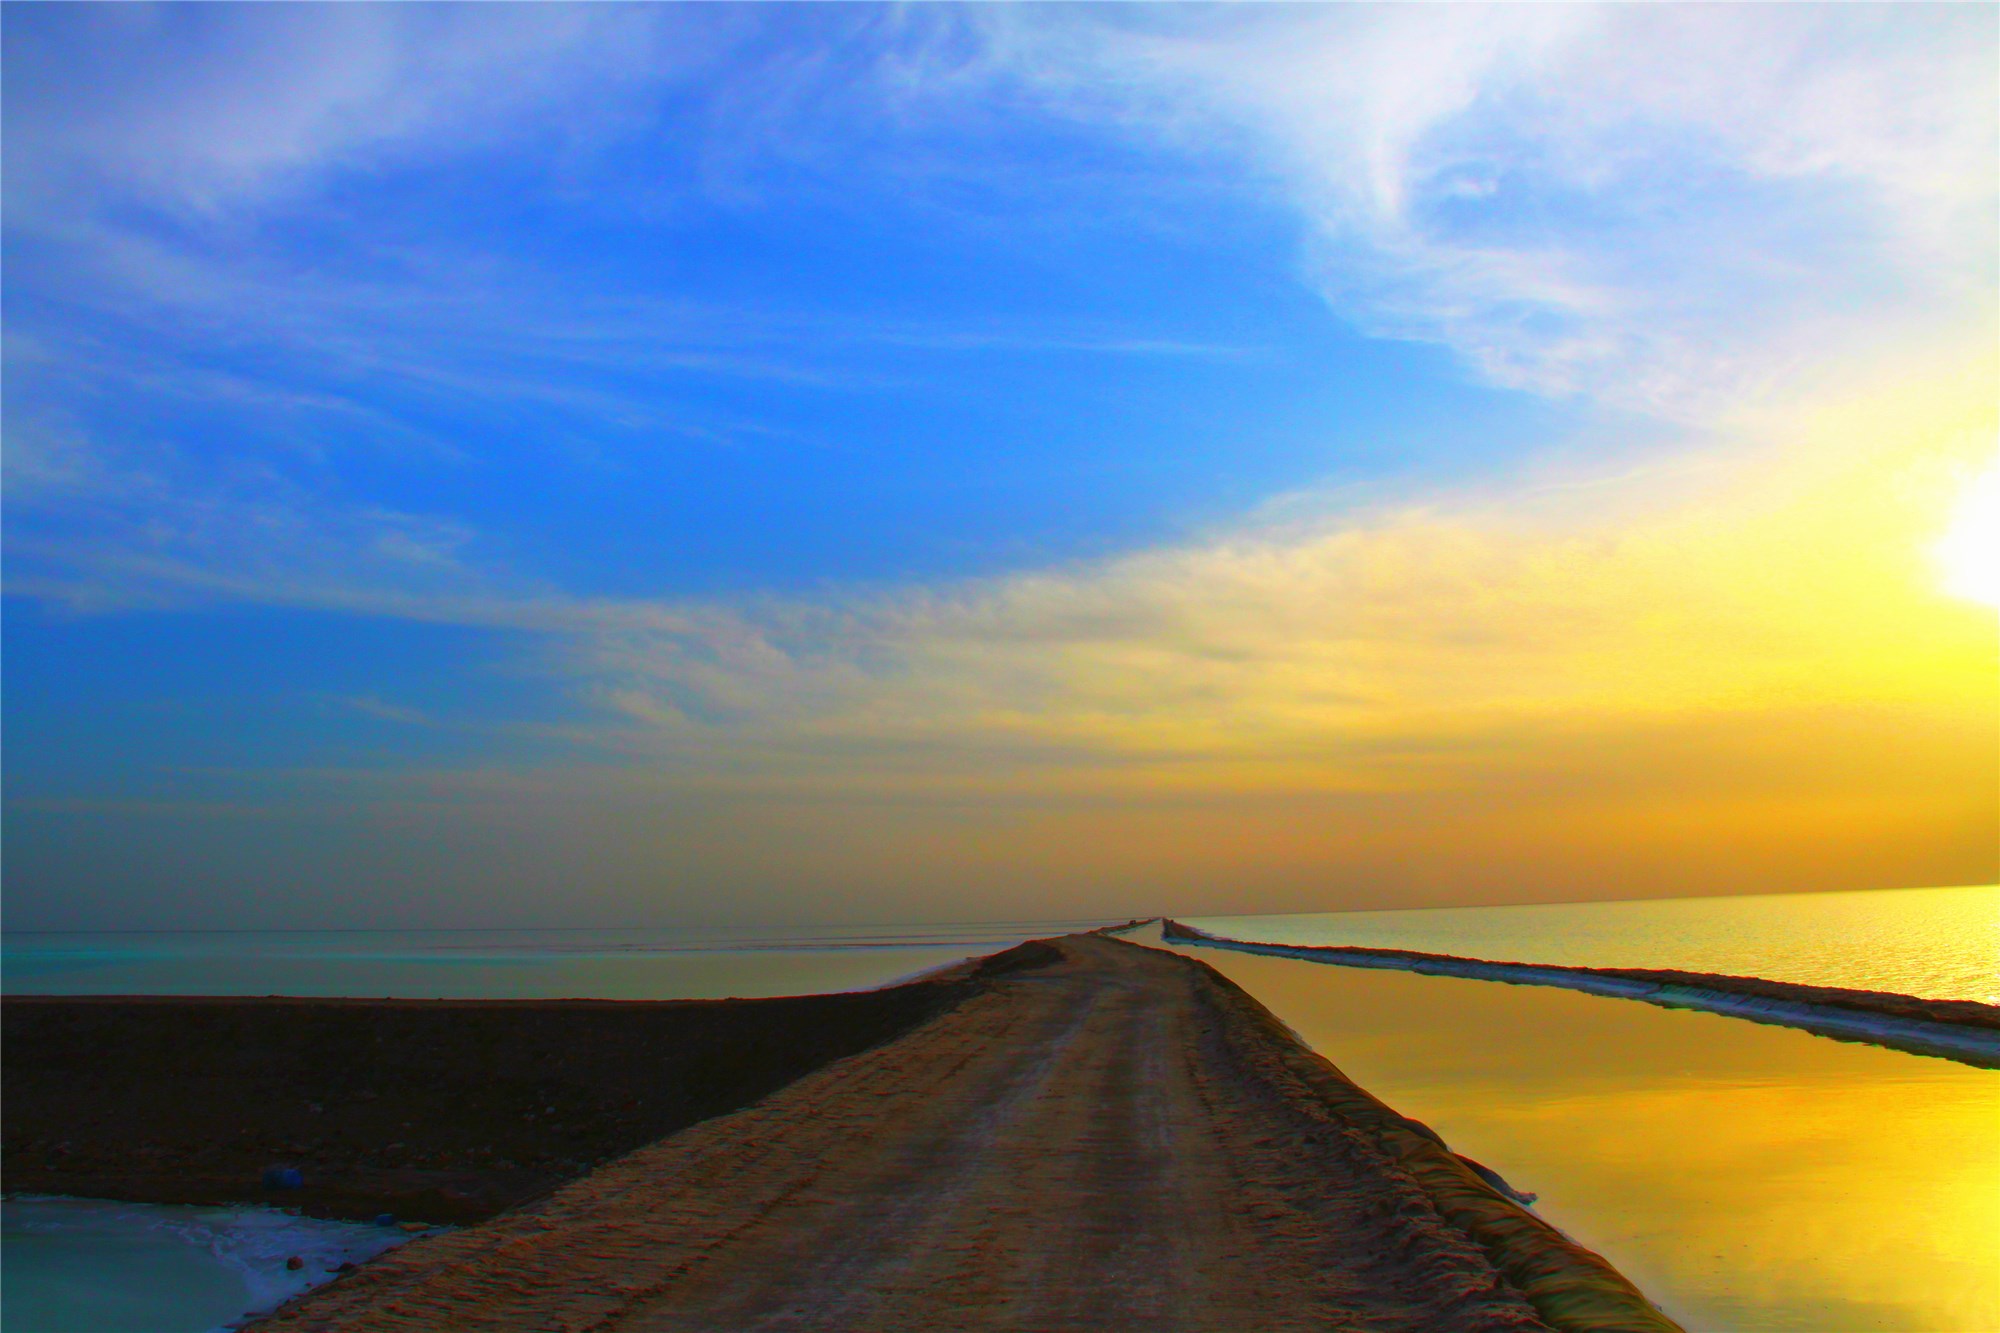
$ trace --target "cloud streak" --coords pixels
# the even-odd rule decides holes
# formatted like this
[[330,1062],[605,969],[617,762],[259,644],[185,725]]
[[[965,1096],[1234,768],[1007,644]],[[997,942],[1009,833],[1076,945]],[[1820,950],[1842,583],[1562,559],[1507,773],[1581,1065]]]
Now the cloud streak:
[[681,77],[726,50],[732,39],[728,24],[687,24],[672,9],[644,6],[584,6],[480,14],[444,6],[304,5],[229,14],[193,6],[151,6],[18,18],[14,50],[34,54],[9,63],[10,223],[43,229],[85,225],[107,197],[222,226],[234,210],[315,192],[329,171],[386,165],[535,134],[577,135],[586,122],[572,113],[585,101],[599,118],[611,103]]
[[[1995,872],[1989,813],[2000,788],[1990,740],[1996,693],[1991,610],[1944,596],[1922,553],[1993,438],[1992,403],[1975,391],[1947,404],[1939,382],[1864,393],[1829,408],[1807,437],[1717,440],[1709,467],[1589,478],[1551,478],[1227,535],[1172,549],[991,580],[807,599],[650,603],[495,595],[456,606],[471,622],[533,628],[594,718],[546,731],[566,762],[298,774],[313,810],[467,849],[484,882],[513,883],[553,856],[601,902],[658,902],[660,878],[799,904],[799,911],[932,914],[991,894],[1022,910],[1135,910],[1162,901],[1241,911],[1851,887],[1979,880]],[[480,859],[500,833],[534,850],[506,866]]]
[[982,11],[989,76],[1023,82],[1068,114],[1203,156],[1249,162],[1277,201],[1306,224],[1308,274],[1339,311],[1373,333],[1443,342],[1496,382],[1552,395],[1584,395],[1681,419],[1712,420],[1781,381],[1812,377],[1895,339],[1990,325],[1994,295],[1996,35],[1991,11],[1659,6],[1450,8],[1343,6],[1201,13]]
[[[1319,755],[1331,773],[1350,740],[1363,766],[1405,741],[1418,762],[1457,745],[1470,718],[1521,726],[1579,716],[1717,714],[1783,699],[1854,703],[1920,699],[1935,683],[1885,645],[1930,643],[1938,622],[1980,621],[1945,604],[1921,552],[1947,519],[1955,492],[1989,447],[1978,397],[1942,413],[1931,384],[1920,393],[1844,405],[1845,426],[1819,425],[1806,444],[1723,445],[1670,486],[1648,469],[1575,485],[1544,478],[1494,492],[1386,506],[1063,570],[819,602],[777,602],[688,614],[666,635],[612,626],[590,649],[589,669],[622,681],[615,701],[636,719],[782,722],[831,739],[845,731],[956,745],[968,738],[1137,760]],[[1913,411],[1931,413],[1920,450],[1907,442]]]
[[[1923,555],[1994,440],[1995,22],[1991,8],[1367,7],[916,9],[851,21],[860,58],[778,52],[757,10],[636,6],[488,9],[313,5],[222,10],[98,7],[65,39],[101,50],[74,117],[36,69],[8,64],[9,237],[47,282],[9,291],[9,588],[84,612],[247,603],[514,631],[583,718],[514,729],[564,761],[292,775],[346,831],[415,830],[404,868],[527,877],[490,849],[516,847],[543,883],[601,872],[623,903],[646,903],[662,867],[744,892],[778,880],[919,915],[926,884],[1008,896],[1020,909],[1201,911],[1722,889],[1848,887],[1993,876],[1992,616],[1939,593]],[[496,436],[731,440],[762,424],[660,392],[662,383],[729,381],[833,395],[895,388],[911,357],[995,352],[1230,363],[1258,350],[1106,322],[945,324],[633,294],[514,262],[373,234],[335,255],[277,240],[352,184],[527,145],[589,184],[592,155],[686,110],[673,99],[743,50],[763,52],[711,106],[744,113],[679,188],[752,189],[760,162],[811,160],[814,116],[894,132],[999,105],[1142,146],[1158,170],[1196,169],[1295,221],[1303,276],[1339,316],[1373,335],[1442,344],[1490,382],[1675,422],[1680,443],[1623,468],[1579,462],[1360,505],[1296,497],[1200,538],[989,578],[712,599],[586,595],[511,561],[506,531],[329,485],[312,461],[357,443],[445,468],[494,462]],[[175,437],[101,412],[172,399],[228,409],[227,427]],[[429,716],[352,694],[346,711],[425,727]],[[481,429],[433,427],[441,403]]]

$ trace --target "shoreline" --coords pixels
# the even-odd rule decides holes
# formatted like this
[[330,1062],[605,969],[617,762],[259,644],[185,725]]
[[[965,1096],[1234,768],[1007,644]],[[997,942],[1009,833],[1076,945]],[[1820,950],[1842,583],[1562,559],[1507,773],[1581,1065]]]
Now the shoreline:
[[1300,945],[1234,940],[1167,918],[1160,918],[1163,941],[1342,966],[1399,970],[1457,978],[1554,987],[1609,997],[1636,1000],[1661,1007],[1700,1010],[1987,1068],[2000,1070],[2000,1007],[1964,1000],[1936,1000],[1893,993],[1806,985],[1758,978],[1658,969],[1625,969],[1510,962],[1369,946]]

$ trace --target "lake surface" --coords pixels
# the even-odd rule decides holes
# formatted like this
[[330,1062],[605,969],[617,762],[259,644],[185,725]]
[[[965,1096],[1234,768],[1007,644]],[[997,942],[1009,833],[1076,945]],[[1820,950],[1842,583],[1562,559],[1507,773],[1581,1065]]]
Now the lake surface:
[[1989,886],[1527,906],[1283,915],[1187,917],[1187,923],[1228,938],[1271,943],[1392,947],[1499,961],[1623,968],[1661,968],[1769,978],[1775,980],[2000,1004],[2000,886]]
[[[410,1238],[397,1229],[297,1217],[272,1208],[210,1208],[146,1205],[32,1196],[0,1203],[0,1242],[6,1258],[4,1317],[5,1333],[160,1333],[218,1329],[252,1311],[267,1309],[327,1278],[343,1262],[362,1262]],[[286,1265],[294,1255],[304,1262],[295,1271]]]
[[1106,924],[1096,921],[1009,921],[943,925],[809,927],[786,932],[684,928],[609,930],[59,933],[9,932],[0,948],[0,987],[8,994],[280,995],[421,998],[568,998],[669,999],[746,998],[872,988],[1040,936],[1057,935]]
[[1539,1199],[1538,1213],[1611,1261],[1693,1333],[1847,1333],[1852,1330],[1960,1333],[2000,1329],[2000,1073],[1721,1016],[1545,988],[1380,971],[1182,946],[1241,985],[1358,1083]]

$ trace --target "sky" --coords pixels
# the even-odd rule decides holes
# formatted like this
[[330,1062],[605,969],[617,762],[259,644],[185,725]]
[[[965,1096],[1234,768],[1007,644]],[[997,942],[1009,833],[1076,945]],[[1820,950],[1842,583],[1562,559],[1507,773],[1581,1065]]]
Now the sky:
[[763,924],[1304,911],[1898,887],[2000,879],[2000,631],[1995,618],[1999,12],[1990,6],[5,4],[5,920],[15,930]]

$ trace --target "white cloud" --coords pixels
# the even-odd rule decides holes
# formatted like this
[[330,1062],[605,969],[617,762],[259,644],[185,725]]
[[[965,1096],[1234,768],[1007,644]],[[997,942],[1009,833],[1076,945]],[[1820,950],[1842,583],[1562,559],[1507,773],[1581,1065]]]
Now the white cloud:
[[[271,304],[268,287],[296,288],[300,274],[232,273],[114,218],[134,203],[214,225],[245,255],[259,206],[307,196],[334,176],[509,142],[623,135],[658,121],[661,90],[700,78],[719,111],[676,132],[789,161],[822,150],[826,122],[855,132],[1021,103],[1022,90],[1054,110],[1261,182],[1306,225],[1308,277],[1365,330],[1450,344],[1492,380],[1553,394],[1582,393],[1680,417],[1709,418],[1787,378],[1942,324],[1992,321],[1997,36],[1991,8],[1938,6],[1288,6],[1263,8],[1011,7],[867,14],[794,49],[762,40],[783,27],[726,6],[307,6],[94,8],[81,28],[18,22],[9,43],[9,225],[17,231],[54,228],[133,290],[185,306]],[[757,361],[708,355],[724,373]]]
[[18,15],[9,32],[9,201],[13,224],[75,217],[108,197],[218,219],[226,210],[318,185],[327,169],[394,163],[406,151],[430,155],[554,125],[577,127],[565,112],[582,98],[602,117],[622,92],[670,79],[727,39],[728,25],[686,23],[672,7],[605,5],[462,7],[417,5],[311,4],[234,8],[158,5],[104,6],[42,20]]
[[[1372,332],[1447,343],[1493,380],[1546,393],[1589,395],[1677,417],[1711,419],[1772,386],[1850,363],[1902,338],[1991,326],[1995,277],[1996,43],[1994,11],[1981,7],[1631,6],[1285,6],[1253,10],[979,10],[972,18],[990,34],[989,76],[1023,81],[1065,112],[1215,160],[1245,163],[1308,227],[1310,275],[1342,313]],[[948,93],[966,80],[957,68],[936,79]]]
[[[1083,580],[1028,574],[994,595],[913,589],[889,611],[846,603],[745,611],[579,600],[481,559],[464,525],[327,499],[252,458],[229,471],[91,435],[58,406],[37,417],[34,387],[54,375],[242,398],[276,413],[380,412],[339,391],[342,379],[470,400],[529,403],[654,432],[718,427],[661,413],[656,395],[627,393],[606,372],[688,372],[843,383],[797,350],[858,343],[939,349],[1030,346],[1140,355],[1229,355],[1225,350],[1095,330],[938,330],[709,309],[560,289],[474,262],[380,251],[383,280],[336,279],[245,246],[208,249],[109,221],[120,197],[221,226],[350,170],[525,132],[579,98],[603,113],[622,93],[674,80],[735,38],[734,28],[654,7],[272,7],[90,11],[97,74],[72,107],[36,79],[32,35],[11,34],[9,225],[55,226],[98,268],[67,295],[160,332],[184,325],[196,343],[287,348],[318,368],[318,383],[274,383],[104,355],[10,319],[10,502],[59,510],[46,524],[15,524],[15,552],[48,559],[27,576],[75,603],[229,596],[583,634],[602,662],[606,700],[632,716],[724,717],[822,698],[883,674],[935,681],[896,626],[947,659],[1005,658],[1004,647],[1110,635],[1135,617],[1170,642],[1194,612],[1128,571],[1193,560],[1188,551],[1153,552]],[[1314,280],[1363,327],[1451,344],[1494,378],[1552,393],[1585,393],[1678,416],[1728,416],[1803,365],[1845,376],[1858,350],[1990,328],[1993,278],[1994,14],[1982,9],[1344,6],[1195,9],[997,8],[908,13],[870,30],[856,97],[912,118],[1027,88],[1045,105],[1260,179],[1309,229]],[[1305,557],[1203,552],[1201,577]],[[1298,584],[1301,641],[1331,590]],[[1011,669],[1028,710],[1040,668],[1031,657]],[[1195,656],[1220,663],[1241,650],[1226,633]],[[832,77],[822,59],[784,67],[807,81]]]

